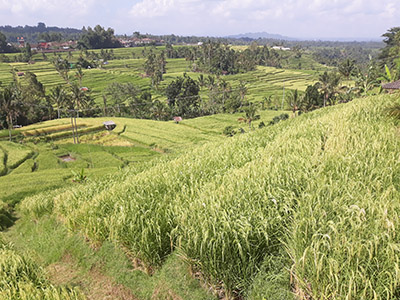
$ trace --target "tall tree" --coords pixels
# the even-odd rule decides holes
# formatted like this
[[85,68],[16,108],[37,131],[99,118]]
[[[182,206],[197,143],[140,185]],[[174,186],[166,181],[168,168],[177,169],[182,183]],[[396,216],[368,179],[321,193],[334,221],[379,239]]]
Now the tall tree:
[[68,84],[70,83],[69,80],[69,76],[70,64],[67,59],[63,59],[60,55],[56,55],[53,59],[52,62],[56,70],[65,82]]
[[91,49],[112,48],[117,48],[122,46],[114,34],[114,30],[111,28],[105,29],[99,25],[96,25],[93,29],[89,26],[86,30],[84,27],[80,40],[78,42],[78,47],[82,49]]
[[291,108],[293,113],[293,117],[296,117],[296,112],[300,110],[302,105],[303,98],[298,94],[298,90],[297,89],[288,94],[287,101],[288,104]]
[[348,59],[345,60],[341,62],[338,69],[341,74],[347,79],[349,79],[350,75],[354,74],[353,73],[356,69],[355,60],[352,60],[348,58]]
[[6,118],[6,122],[8,126],[9,134],[9,139],[11,142],[12,138],[13,120],[21,113],[22,109],[22,103],[17,95],[18,91],[15,85],[11,84],[3,89],[0,93],[0,107],[1,111],[5,113]]
[[57,111],[57,117],[60,118],[61,116],[61,109],[64,105],[68,106],[69,95],[68,97],[68,95],[61,85],[58,85],[51,89],[50,94],[50,101],[54,104],[56,105]]
[[333,99],[339,91],[339,86],[341,79],[339,74],[335,72],[329,72],[329,74],[326,70],[322,75],[319,76],[319,85],[320,89],[323,93],[324,96],[323,107],[325,107],[328,101],[332,101]]
[[260,119],[260,115],[257,115],[257,111],[258,111],[257,105],[251,102],[249,102],[243,109],[246,115],[238,119],[241,122],[247,123],[249,126],[249,130],[251,130],[251,125],[253,121],[258,120]]
[[70,86],[72,101],[74,109],[78,111],[78,118],[79,116],[79,111],[91,107],[94,103],[93,99],[92,98],[87,90],[83,89],[76,83],[72,83]]
[[199,110],[200,100],[199,93],[200,89],[198,83],[186,74],[185,73],[183,77],[179,77],[170,83],[167,87],[165,91],[168,101],[169,106],[173,109],[176,114],[183,117],[193,117],[199,115]]

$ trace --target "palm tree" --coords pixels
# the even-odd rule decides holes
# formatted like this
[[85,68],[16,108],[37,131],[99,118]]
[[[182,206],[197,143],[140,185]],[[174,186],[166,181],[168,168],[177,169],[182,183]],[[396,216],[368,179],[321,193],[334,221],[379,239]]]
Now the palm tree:
[[347,59],[340,64],[338,69],[341,74],[348,79],[349,79],[350,76],[354,71],[356,67],[355,62],[354,60]]
[[79,66],[78,65],[77,70],[75,74],[75,76],[78,80],[80,88],[81,86],[82,88],[82,80],[84,76],[84,74],[81,67]]
[[303,98],[299,96],[297,89],[296,90],[291,92],[288,97],[287,99],[288,105],[292,108],[293,116],[294,117],[296,117],[296,111],[300,110],[301,106],[302,106]]
[[219,86],[222,92],[222,101],[223,109],[225,109],[225,102],[227,98],[227,97],[231,91],[231,88],[230,84],[223,79],[222,78],[219,82]]
[[258,120],[260,119],[260,115],[257,115],[257,106],[251,102],[250,101],[246,107],[244,107],[245,116],[238,119],[239,122],[243,122],[248,124],[249,126],[249,130],[251,130],[251,123],[256,120]]
[[61,85],[57,85],[57,86],[50,90],[50,101],[56,105],[57,107],[58,119],[60,119],[60,109],[63,104],[65,104],[66,101],[68,97],[67,94]]
[[0,93],[0,108],[6,115],[6,121],[8,126],[9,134],[9,139],[11,142],[12,138],[13,119],[19,115],[21,111],[22,107],[22,103],[19,100],[18,94],[18,90],[12,85],[11,85],[7,87],[1,92]]
[[[82,89],[77,83],[73,83],[70,87],[71,87],[71,91],[72,101],[74,109],[79,111],[80,110],[85,108],[86,107],[91,103],[92,99],[85,89]],[[78,113],[78,118],[79,116],[79,112]]]
[[324,96],[323,107],[326,107],[328,100],[332,100],[332,99],[339,91],[339,86],[341,78],[339,74],[335,72],[331,72],[329,73],[325,71],[322,75],[319,76],[319,87],[323,93]]

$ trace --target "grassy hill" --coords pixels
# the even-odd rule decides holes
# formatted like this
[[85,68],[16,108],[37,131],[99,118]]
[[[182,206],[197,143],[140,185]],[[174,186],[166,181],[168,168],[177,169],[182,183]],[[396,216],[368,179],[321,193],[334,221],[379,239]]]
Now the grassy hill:
[[[350,103],[319,110],[248,134],[204,144],[167,161],[161,161],[150,167],[59,191],[34,196],[22,202],[20,212],[34,219],[55,218],[72,232],[79,233],[96,248],[110,243],[130,258],[136,267],[150,274],[158,274],[174,257],[190,265],[191,273],[215,293],[228,299],[290,299],[296,296],[301,299],[396,299],[400,296],[399,257],[400,172],[398,123],[386,116],[385,107],[399,101],[396,96],[380,96],[354,100]],[[135,291],[134,281],[126,280],[125,284]],[[153,299],[150,294],[142,299]],[[37,255],[43,255],[37,247]]]

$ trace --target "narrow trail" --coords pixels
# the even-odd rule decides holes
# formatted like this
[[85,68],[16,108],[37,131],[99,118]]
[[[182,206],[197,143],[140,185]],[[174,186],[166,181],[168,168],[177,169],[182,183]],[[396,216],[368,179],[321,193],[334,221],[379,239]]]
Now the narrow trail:
[[86,296],[88,300],[138,300],[128,288],[116,283],[110,278],[103,274],[100,267],[94,267],[89,272],[85,272],[79,268],[71,255],[66,254],[59,262],[49,265],[46,269],[49,279],[53,284],[62,286],[65,285],[79,286],[82,291]]

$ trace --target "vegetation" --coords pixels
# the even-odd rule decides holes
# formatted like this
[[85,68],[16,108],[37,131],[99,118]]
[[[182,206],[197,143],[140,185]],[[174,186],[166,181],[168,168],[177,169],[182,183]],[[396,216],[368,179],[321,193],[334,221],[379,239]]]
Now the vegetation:
[[[119,290],[128,299],[225,299],[399,299],[398,257],[399,171],[398,150],[399,96],[382,94],[381,83],[395,81],[399,75],[397,28],[390,29],[379,59],[374,45],[358,51],[356,47],[307,49],[295,44],[289,51],[262,45],[262,39],[244,47],[228,45],[225,40],[209,39],[198,45],[103,49],[121,47],[112,29],[98,26],[82,30],[79,43],[80,50],[48,55],[34,52],[28,43],[19,55],[8,54],[0,56],[0,107],[0,191],[0,299],[94,299],[92,292],[116,298]],[[61,40],[61,34],[51,34],[40,25],[40,37],[47,40]],[[60,267],[73,275],[66,279],[52,271]],[[115,121],[115,129],[106,132],[102,122]],[[147,36],[135,31],[134,36],[138,41]]]
[[[164,263],[168,256],[176,250],[196,270],[200,271],[206,279],[216,287],[223,287],[228,299],[240,295],[260,294],[267,298],[275,298],[282,289],[302,297],[324,298],[334,295],[368,298],[373,294],[379,299],[390,295],[394,297],[400,282],[389,274],[396,273],[396,250],[391,248],[396,239],[396,200],[399,196],[392,175],[400,167],[393,153],[399,146],[394,123],[385,117],[384,106],[397,103],[395,97],[380,97],[360,99],[351,103],[311,113],[249,135],[243,135],[218,145],[205,145],[170,162],[160,163],[151,168],[127,177],[116,184],[112,182],[87,184],[84,189],[78,186],[47,202],[54,208],[47,209],[62,217],[67,228],[80,231],[95,244],[109,240],[124,248],[129,255],[139,259],[149,273]],[[31,211],[42,201],[30,201]],[[271,278],[267,284],[259,278]],[[371,184],[371,175],[375,180],[376,184]],[[364,269],[372,270],[365,274]],[[267,273],[259,274],[262,269]]]
[[16,253],[12,247],[0,240],[0,274],[1,278],[0,285],[0,299],[39,299],[54,300],[58,299],[75,300],[81,300],[85,299],[84,295],[78,290],[74,288],[67,288],[63,287],[59,288],[52,285],[46,280],[40,268],[33,262],[29,259]]
[[113,29],[109,28],[106,30],[102,27],[100,25],[96,25],[93,29],[90,27],[82,29],[82,34],[78,43],[78,47],[86,49],[96,49],[111,48],[115,48],[120,47],[119,41],[115,38]]

